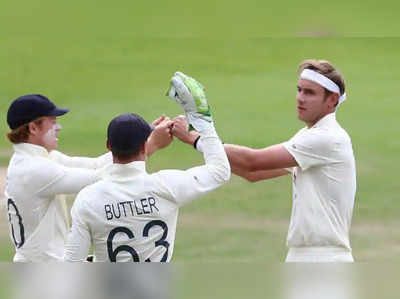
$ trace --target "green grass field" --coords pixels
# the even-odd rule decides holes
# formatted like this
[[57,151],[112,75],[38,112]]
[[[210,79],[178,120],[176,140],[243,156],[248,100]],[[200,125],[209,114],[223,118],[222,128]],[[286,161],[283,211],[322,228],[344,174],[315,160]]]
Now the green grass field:
[[[267,4],[257,0],[235,5],[227,1],[215,3],[211,1],[191,4],[181,1],[154,3],[134,2],[70,1],[61,3],[43,0],[24,3],[7,1],[0,12],[0,129],[3,135],[7,132],[6,112],[12,99],[27,93],[44,93],[60,106],[71,108],[71,112],[60,119],[63,129],[60,135],[60,150],[71,155],[99,155],[105,151],[105,133],[109,120],[119,113],[134,112],[151,121],[163,113],[172,117],[181,112],[177,105],[164,96],[170,78],[174,71],[181,70],[200,80],[206,86],[219,134],[225,142],[261,147],[288,140],[303,124],[295,118],[296,67],[304,58],[322,58],[332,61],[342,72],[346,80],[348,99],[337,112],[337,118],[352,138],[357,163],[358,185],[351,237],[355,259],[359,261],[400,261],[399,214],[398,154],[400,150],[398,84],[400,76],[400,38],[395,37],[400,25],[394,13],[400,8],[399,2],[392,1],[385,6],[367,0],[361,8],[343,1],[327,4],[326,10],[333,12],[325,16],[325,10],[316,8],[316,0],[301,7],[286,8],[284,3]],[[282,262],[286,254],[285,241],[291,206],[291,183],[289,177],[252,184],[234,176],[230,183],[181,209],[173,260],[181,262],[215,261],[234,262]],[[151,157],[147,163],[150,171],[168,168],[184,169],[202,163],[201,154],[175,140],[171,146]],[[3,211],[0,229],[0,261],[11,261],[13,254]],[[6,166],[13,149],[2,137],[0,143],[0,165]],[[375,18],[369,18],[373,10]]]

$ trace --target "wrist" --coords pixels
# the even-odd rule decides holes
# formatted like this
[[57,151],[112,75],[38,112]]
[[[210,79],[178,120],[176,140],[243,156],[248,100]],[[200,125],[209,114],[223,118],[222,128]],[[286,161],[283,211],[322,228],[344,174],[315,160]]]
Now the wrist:
[[189,133],[189,137],[187,141],[185,142],[188,144],[192,146],[195,146],[195,144],[198,140],[200,138],[200,134],[194,131],[192,131]]
[[148,157],[152,155],[157,149],[157,148],[153,142],[152,141],[150,137],[148,141],[147,140],[146,149],[146,154]]
[[197,151],[197,145],[199,140],[201,136],[199,135],[195,140],[193,144],[193,146]]

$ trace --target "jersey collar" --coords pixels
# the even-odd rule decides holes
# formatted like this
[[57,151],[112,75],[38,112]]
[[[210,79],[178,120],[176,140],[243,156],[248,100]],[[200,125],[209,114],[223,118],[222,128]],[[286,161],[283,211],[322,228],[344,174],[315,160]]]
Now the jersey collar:
[[136,161],[126,164],[120,164],[114,163],[110,165],[106,168],[106,176],[108,179],[115,180],[128,180],[134,176],[141,174],[146,173],[146,168],[145,161]]
[[49,153],[44,147],[37,145],[29,143],[21,143],[17,144],[14,144],[13,147],[15,152],[21,154],[25,155],[38,156],[49,158]]
[[336,116],[335,112],[334,112],[326,115],[322,118],[316,123],[312,126],[312,128],[323,127],[328,127],[335,123],[336,123]]

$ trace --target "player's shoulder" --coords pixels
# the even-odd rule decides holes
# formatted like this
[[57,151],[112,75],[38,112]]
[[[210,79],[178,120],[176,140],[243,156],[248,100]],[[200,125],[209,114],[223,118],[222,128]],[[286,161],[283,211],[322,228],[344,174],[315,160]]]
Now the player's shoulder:
[[155,194],[161,195],[162,197],[169,198],[169,199],[173,198],[173,193],[171,189],[171,181],[176,180],[174,179],[179,179],[179,174],[182,173],[182,170],[170,169],[164,169],[151,174],[149,174],[148,179],[153,185],[153,189]]
[[159,171],[151,173],[148,174],[145,179],[146,180],[150,182],[153,182],[157,184],[164,181],[164,179],[168,174],[169,170],[159,170]]
[[148,178],[157,184],[161,182],[162,183],[166,183],[171,179],[180,175],[181,172],[182,174],[182,170],[174,169],[164,169],[151,174],[150,174]]
[[310,128],[306,128],[302,129],[291,139],[287,142],[285,144],[286,149],[292,152],[293,151],[307,152],[319,154],[331,152],[335,146],[335,141],[336,137],[330,131],[325,128],[315,127]]
[[78,192],[77,198],[81,198],[81,200],[88,201],[88,202],[92,201],[96,201],[96,198],[103,193],[104,193],[105,189],[105,181],[106,180],[102,179],[90,185],[86,186]]
[[314,143],[330,143],[332,140],[333,135],[334,137],[334,132],[331,130],[325,127],[313,127],[309,128],[304,128],[299,131],[299,133],[294,136],[294,139],[299,140],[303,140]]
[[341,127],[339,123],[336,123],[335,125],[331,127],[327,127],[315,128],[315,133],[318,135],[322,142],[328,143],[332,145],[345,144],[351,143],[351,140],[348,134],[345,129]]
[[326,152],[335,152],[339,153],[346,149],[351,148],[351,140],[349,136],[345,130],[338,124],[336,126],[328,127],[321,127],[311,128],[307,137],[307,142],[313,145],[313,147],[321,151]]
[[80,190],[77,195],[74,202],[73,206],[74,210],[81,210],[79,211],[88,210],[92,210],[95,205],[99,202],[99,197],[101,197],[101,191],[99,188],[99,184],[101,187],[101,181],[99,181],[91,185],[89,185]]

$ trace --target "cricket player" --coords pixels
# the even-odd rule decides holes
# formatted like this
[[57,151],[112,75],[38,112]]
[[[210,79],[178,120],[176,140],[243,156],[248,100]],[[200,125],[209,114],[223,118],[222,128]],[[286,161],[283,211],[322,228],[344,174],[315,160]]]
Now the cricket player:
[[83,189],[78,195],[71,210],[72,220],[72,228],[66,245],[65,260],[72,262],[84,261],[92,245],[96,262],[170,262],[173,253],[178,213],[179,207],[216,188],[229,180],[231,171],[224,148],[215,130],[203,88],[198,82],[178,71],[171,79],[170,97],[178,102],[187,116],[190,124],[198,131],[203,144],[205,165],[183,170],[165,170],[150,174],[146,172],[147,140],[152,128],[137,114],[120,114],[109,123],[107,135],[107,147],[112,153],[114,163],[107,168],[105,179]]
[[[243,177],[252,182],[278,177],[291,173],[293,182],[292,211],[287,240],[288,252],[286,262],[353,262],[349,238],[349,234],[356,190],[356,178],[355,161],[350,137],[336,120],[336,109],[346,99],[344,78],[330,62],[322,60],[304,60],[299,67],[299,79],[297,85],[297,117],[307,125],[288,141],[261,149],[254,149],[244,146],[224,144],[233,173]],[[179,117],[175,120],[174,135],[188,144],[195,144],[197,149],[203,150],[202,141],[195,132],[188,132],[185,120]]]
[[[65,241],[69,228],[65,200],[57,195],[64,194],[77,193],[84,187],[100,180],[102,167],[113,162],[111,153],[107,153],[97,158],[70,157],[55,150],[58,144],[58,134],[61,128],[56,118],[67,113],[69,109],[56,107],[49,99],[42,95],[34,94],[23,96],[13,101],[8,110],[7,121],[11,131],[7,136],[14,148],[14,153],[8,166],[5,190],[11,239],[14,243],[16,252],[13,261],[18,262],[42,262],[63,260]],[[160,137],[156,143],[153,137],[150,148],[152,152],[156,150],[160,142]]]

